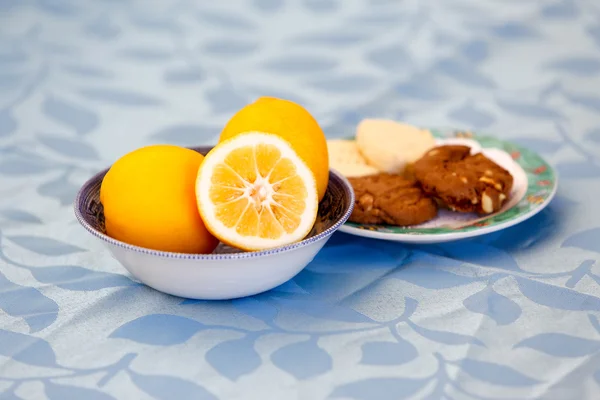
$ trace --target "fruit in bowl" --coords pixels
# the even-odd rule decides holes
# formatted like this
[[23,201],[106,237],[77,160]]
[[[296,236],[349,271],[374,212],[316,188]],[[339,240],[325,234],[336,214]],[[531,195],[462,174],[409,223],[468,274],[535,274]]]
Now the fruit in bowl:
[[189,149],[171,145],[158,145],[143,147],[121,157],[109,170],[102,182],[100,200],[104,208],[107,235],[131,244],[157,250],[188,253],[211,253],[220,241],[246,251],[261,250],[289,244],[302,239],[308,234],[316,219],[318,204],[325,194],[329,176],[327,145],[324,134],[316,121],[304,107],[290,101],[272,98],[261,98],[237,112],[224,127],[218,144],[207,156],[208,160],[204,161],[202,155]]
[[351,186],[343,176],[328,169],[327,145],[323,133],[309,113],[298,105],[278,99],[266,99],[258,107],[261,111],[254,120],[243,109],[224,130],[219,143],[213,148],[185,148],[168,145],[147,146],[127,154],[83,185],[76,198],[75,213],[82,226],[106,244],[115,258],[136,278],[155,289],[178,296],[203,299],[228,299],[255,294],[275,287],[290,279],[309,263],[331,236],[350,216],[355,201]]
[[106,232],[109,236],[129,244],[156,250],[185,253],[211,253],[219,242],[206,228],[198,212],[194,187],[198,170],[204,157],[199,153],[190,149],[168,145],[154,145],[140,148],[123,156],[113,164],[103,179],[100,191],[100,200],[103,206]]
[[289,143],[275,135],[255,132],[248,132],[233,137],[222,142],[208,153],[199,170],[196,187],[196,195],[201,216],[209,230],[222,241],[232,246],[246,250],[261,250],[289,244],[302,239],[309,233],[317,217],[318,205],[317,183],[313,173],[297,154]]
[[[340,174],[330,170],[327,190],[319,205],[317,217],[312,229],[304,239],[290,244],[264,250],[246,252],[221,244],[210,254],[196,254],[159,251],[127,243],[113,238],[106,234],[104,213],[100,201],[100,188],[106,169],[84,183],[77,195],[74,206],[77,219],[86,230],[106,246],[116,260],[132,274],[136,279],[157,290],[181,297],[210,300],[231,299],[256,294],[279,286],[299,273],[317,254],[330,238],[348,219],[354,207],[354,193],[348,181]],[[206,154],[211,150],[210,146],[192,149],[202,154]]]
[[329,170],[329,164],[328,149],[325,135],[314,117],[302,106],[292,101],[270,97],[261,97],[256,101],[242,108],[228,121],[221,133],[219,142],[227,140],[245,132],[254,131],[269,133],[276,135],[287,141],[311,170],[315,176],[319,202],[323,197],[328,184]]

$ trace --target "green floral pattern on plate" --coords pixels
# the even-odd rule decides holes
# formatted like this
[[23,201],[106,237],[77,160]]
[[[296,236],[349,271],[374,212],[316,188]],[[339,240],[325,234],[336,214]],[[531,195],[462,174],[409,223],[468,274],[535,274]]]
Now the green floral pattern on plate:
[[505,211],[485,217],[480,218],[457,227],[402,227],[383,225],[370,225],[347,222],[346,225],[354,228],[384,233],[420,235],[442,234],[466,232],[499,225],[523,216],[540,207],[550,198],[557,185],[557,177],[553,168],[540,156],[534,152],[513,143],[489,136],[479,135],[471,132],[459,131],[453,131],[431,130],[435,137],[440,138],[457,137],[466,138],[478,142],[482,148],[494,148],[502,150],[509,154],[513,159],[524,171],[527,177],[527,189],[525,195],[517,204]]

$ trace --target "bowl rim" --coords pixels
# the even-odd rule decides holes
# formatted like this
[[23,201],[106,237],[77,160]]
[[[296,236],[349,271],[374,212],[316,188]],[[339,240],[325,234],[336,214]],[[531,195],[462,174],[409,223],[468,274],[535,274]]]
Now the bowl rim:
[[[74,210],[76,218],[81,225],[95,237],[107,243],[120,248],[148,255],[173,259],[202,260],[235,260],[260,257],[289,252],[319,241],[329,236],[337,230],[347,221],[353,210],[355,202],[355,195],[351,185],[347,179],[340,173],[333,169],[329,169],[329,173],[334,175],[341,183],[349,197],[349,205],[342,216],[331,226],[319,234],[288,245],[278,247],[266,250],[258,251],[243,252],[216,254],[212,253],[208,254],[171,252],[155,250],[130,244],[113,238],[99,231],[87,222],[79,206],[84,193],[92,183],[96,181],[108,171],[110,166],[97,173],[91,177],[82,185],[78,191],[74,201]],[[194,151],[210,150],[211,146],[188,147]]]

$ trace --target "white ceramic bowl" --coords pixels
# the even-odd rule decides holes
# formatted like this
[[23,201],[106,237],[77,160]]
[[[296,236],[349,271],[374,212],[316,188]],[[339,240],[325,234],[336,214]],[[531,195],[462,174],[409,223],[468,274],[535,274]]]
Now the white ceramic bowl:
[[[303,241],[286,246],[259,252],[245,252],[221,245],[211,254],[189,254],[157,251],[128,244],[114,239],[106,235],[104,229],[104,216],[99,197],[100,185],[108,169],[89,179],[78,192],[74,205],[76,217],[83,227],[95,237],[103,241],[114,257],[139,281],[159,291],[186,298],[201,299],[232,299],[257,294],[279,286],[293,277],[309,264],[335,231],[350,217],[354,203],[354,193],[348,181],[337,172],[331,171],[327,192],[319,206],[319,215],[311,233]],[[211,148],[193,148],[205,155]]]

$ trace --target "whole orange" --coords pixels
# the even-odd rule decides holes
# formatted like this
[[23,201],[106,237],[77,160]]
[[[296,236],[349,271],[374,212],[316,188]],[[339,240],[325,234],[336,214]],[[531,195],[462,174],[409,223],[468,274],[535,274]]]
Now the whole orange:
[[199,214],[195,193],[195,183],[198,170],[204,156],[192,150],[172,145],[151,145],[133,151],[123,156],[113,164],[103,179],[100,191],[100,199],[104,209],[106,231],[109,236],[127,243],[155,250],[186,253],[211,253],[218,244],[217,239],[208,232]]
[[302,106],[292,101],[270,97],[261,97],[253,103],[247,105],[238,111],[228,122],[221,133],[219,141],[224,141],[244,132],[255,131],[274,134],[288,141],[299,156],[308,166],[316,177],[319,201],[323,198],[327,188],[329,176],[329,164],[326,138],[323,131],[313,116]]

